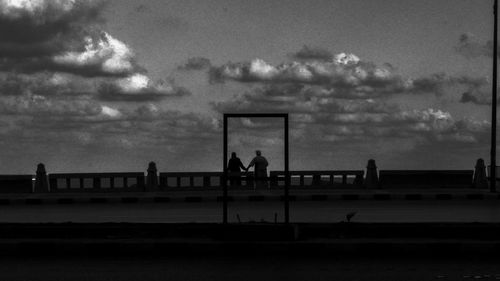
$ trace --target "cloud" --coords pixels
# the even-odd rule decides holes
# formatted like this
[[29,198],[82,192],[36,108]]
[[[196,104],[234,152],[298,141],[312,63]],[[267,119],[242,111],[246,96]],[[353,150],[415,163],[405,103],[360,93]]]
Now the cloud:
[[[490,40],[486,42],[480,42],[476,39],[474,35],[470,33],[463,33],[460,37],[457,46],[455,46],[455,50],[460,54],[469,59],[481,57],[493,57],[493,42]],[[498,54],[500,55],[500,51]]]
[[299,60],[311,60],[328,61],[332,59],[333,58],[333,54],[329,51],[328,50],[317,47],[310,47],[306,45],[304,45],[300,50],[294,53],[291,53],[289,56],[294,59]]
[[0,33],[2,40],[0,44],[0,70],[33,73],[45,71],[53,71],[66,72],[88,77],[109,76],[127,76],[133,73],[145,71],[135,62],[134,51],[127,45],[99,28],[103,21],[101,14],[104,2],[88,0],[84,1],[40,0],[34,1],[12,0],[1,0],[0,5]]
[[105,101],[130,101],[134,102],[149,101],[155,101],[170,97],[179,97],[192,94],[187,89],[162,81],[153,82],[150,78],[142,74],[135,74],[125,78],[118,79],[112,83],[108,82],[105,82],[100,85],[98,89],[98,99]]
[[86,98],[52,98],[38,95],[26,94],[28,95],[16,96],[12,96],[0,99],[0,108],[3,115],[32,116],[48,116],[81,117],[96,116],[101,113],[101,106],[96,102]]
[[201,70],[208,69],[211,65],[211,63],[209,59],[202,57],[191,57],[193,58],[189,58],[185,64],[178,67],[179,70],[191,71],[192,70]]
[[[443,110],[430,108],[412,109],[404,109],[400,105],[381,99],[339,99],[333,94],[328,93],[318,94],[322,90],[307,85],[287,84],[280,85],[265,85],[229,100],[213,104],[215,110],[219,112],[288,112],[292,121],[291,134],[295,141],[305,146],[310,145],[325,145],[319,143],[330,143],[345,144],[349,142],[366,143],[373,139],[382,140],[404,140],[417,144],[448,141],[457,142],[477,143],[483,138],[483,134],[488,131],[489,122],[483,121],[477,121],[465,118],[456,119],[450,113]],[[249,123],[242,125],[248,129],[259,128]]]
[[348,96],[355,98],[369,98],[385,94],[392,93],[407,92],[412,90],[408,81],[393,71],[393,68],[384,66],[379,67],[372,63],[362,61],[354,54],[341,53],[336,55],[329,61],[295,61],[274,66],[261,59],[255,59],[247,63],[230,63],[217,67],[212,67],[209,72],[211,83],[221,83],[229,80],[246,83],[282,84],[289,83],[316,86],[320,86],[327,90],[331,90],[335,92],[339,95]]
[[140,13],[146,13],[151,11],[151,8],[148,6],[144,4],[139,4],[141,5],[136,6],[134,9],[135,12]]
[[116,39],[107,33],[103,31],[97,37],[87,36],[84,38],[85,46],[83,51],[70,51],[54,56],[52,59],[55,64],[64,67],[69,71],[72,69],[78,70],[83,72],[87,69],[94,71],[95,75],[112,75],[121,76],[133,73],[138,70],[138,66],[134,63],[134,53],[126,44]]
[[51,1],[27,1],[19,0],[15,1],[5,0],[0,0],[0,34],[3,36],[0,44],[0,57],[6,58],[27,57],[39,57],[52,55],[71,47],[77,48],[81,46],[76,39],[80,36],[85,29],[92,28],[94,24],[101,22],[100,11],[104,5],[102,1],[63,1],[59,0]]
[[151,81],[146,72],[136,61],[134,52],[130,46],[100,28],[104,20],[101,15],[105,2],[98,0],[37,0],[33,1],[15,0],[0,0],[0,28],[1,39],[0,46],[0,82],[0,95],[52,96],[59,95],[84,96],[102,101],[134,101],[139,102],[156,101],[169,96],[182,96],[190,94],[187,90],[174,84],[161,81]]

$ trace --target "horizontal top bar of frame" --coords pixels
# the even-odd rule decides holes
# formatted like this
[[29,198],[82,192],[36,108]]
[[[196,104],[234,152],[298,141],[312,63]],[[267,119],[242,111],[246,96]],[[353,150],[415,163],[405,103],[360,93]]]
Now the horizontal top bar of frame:
[[288,118],[288,113],[224,113],[224,118],[255,118]]

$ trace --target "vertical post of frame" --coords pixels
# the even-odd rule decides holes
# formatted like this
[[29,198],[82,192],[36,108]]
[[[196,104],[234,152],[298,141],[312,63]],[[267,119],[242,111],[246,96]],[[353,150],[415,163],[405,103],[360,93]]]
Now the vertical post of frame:
[[223,142],[223,175],[222,179],[223,193],[223,224],[227,224],[228,222],[228,199],[227,172],[227,150],[228,146],[227,139],[227,131],[228,127],[227,120],[228,122],[228,117],[225,113],[223,119],[223,135],[224,133]]
[[289,140],[288,119],[288,115],[287,113],[284,117],[284,154],[285,176],[285,183],[284,192],[285,190],[284,198],[285,204],[284,208],[285,224],[289,224],[289,187],[290,183],[289,164]]

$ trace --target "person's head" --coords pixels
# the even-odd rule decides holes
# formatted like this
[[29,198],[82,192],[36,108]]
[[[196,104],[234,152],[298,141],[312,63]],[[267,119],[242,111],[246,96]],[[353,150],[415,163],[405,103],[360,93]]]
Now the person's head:
[[255,152],[257,156],[261,156],[261,154],[262,154],[260,150],[256,150]]
[[236,153],[234,152],[231,153],[231,158],[236,158]]

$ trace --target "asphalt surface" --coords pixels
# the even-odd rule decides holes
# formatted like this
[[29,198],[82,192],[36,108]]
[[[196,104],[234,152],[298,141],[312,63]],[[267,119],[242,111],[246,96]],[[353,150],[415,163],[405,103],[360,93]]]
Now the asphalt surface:
[[[500,222],[500,202],[496,200],[483,200],[385,201],[375,201],[360,200],[356,201],[304,201],[290,202],[290,222],[339,222],[344,220],[347,213],[356,212],[351,221],[358,222]],[[222,216],[222,202],[166,202],[164,203],[144,203],[126,204],[120,203],[108,204],[34,205],[0,205],[0,222],[17,222],[26,223],[49,222],[131,222],[154,223],[221,222]],[[229,222],[238,222],[238,217],[241,222],[266,222],[283,221],[284,206],[282,202],[277,201],[261,202],[229,202]]]
[[251,257],[239,256],[194,256],[192,257],[158,258],[143,257],[139,258],[74,258],[70,257],[60,258],[13,258],[0,260],[0,279],[12,281],[39,281],[43,280],[60,281],[64,280],[81,281],[87,280],[100,281],[123,281],[178,280],[188,281],[203,280],[238,281],[321,280],[369,280],[394,281],[398,280],[413,281],[436,280],[500,280],[499,259],[482,259],[478,257],[462,257],[439,259],[430,257],[400,259],[396,258],[329,258],[270,256]]

